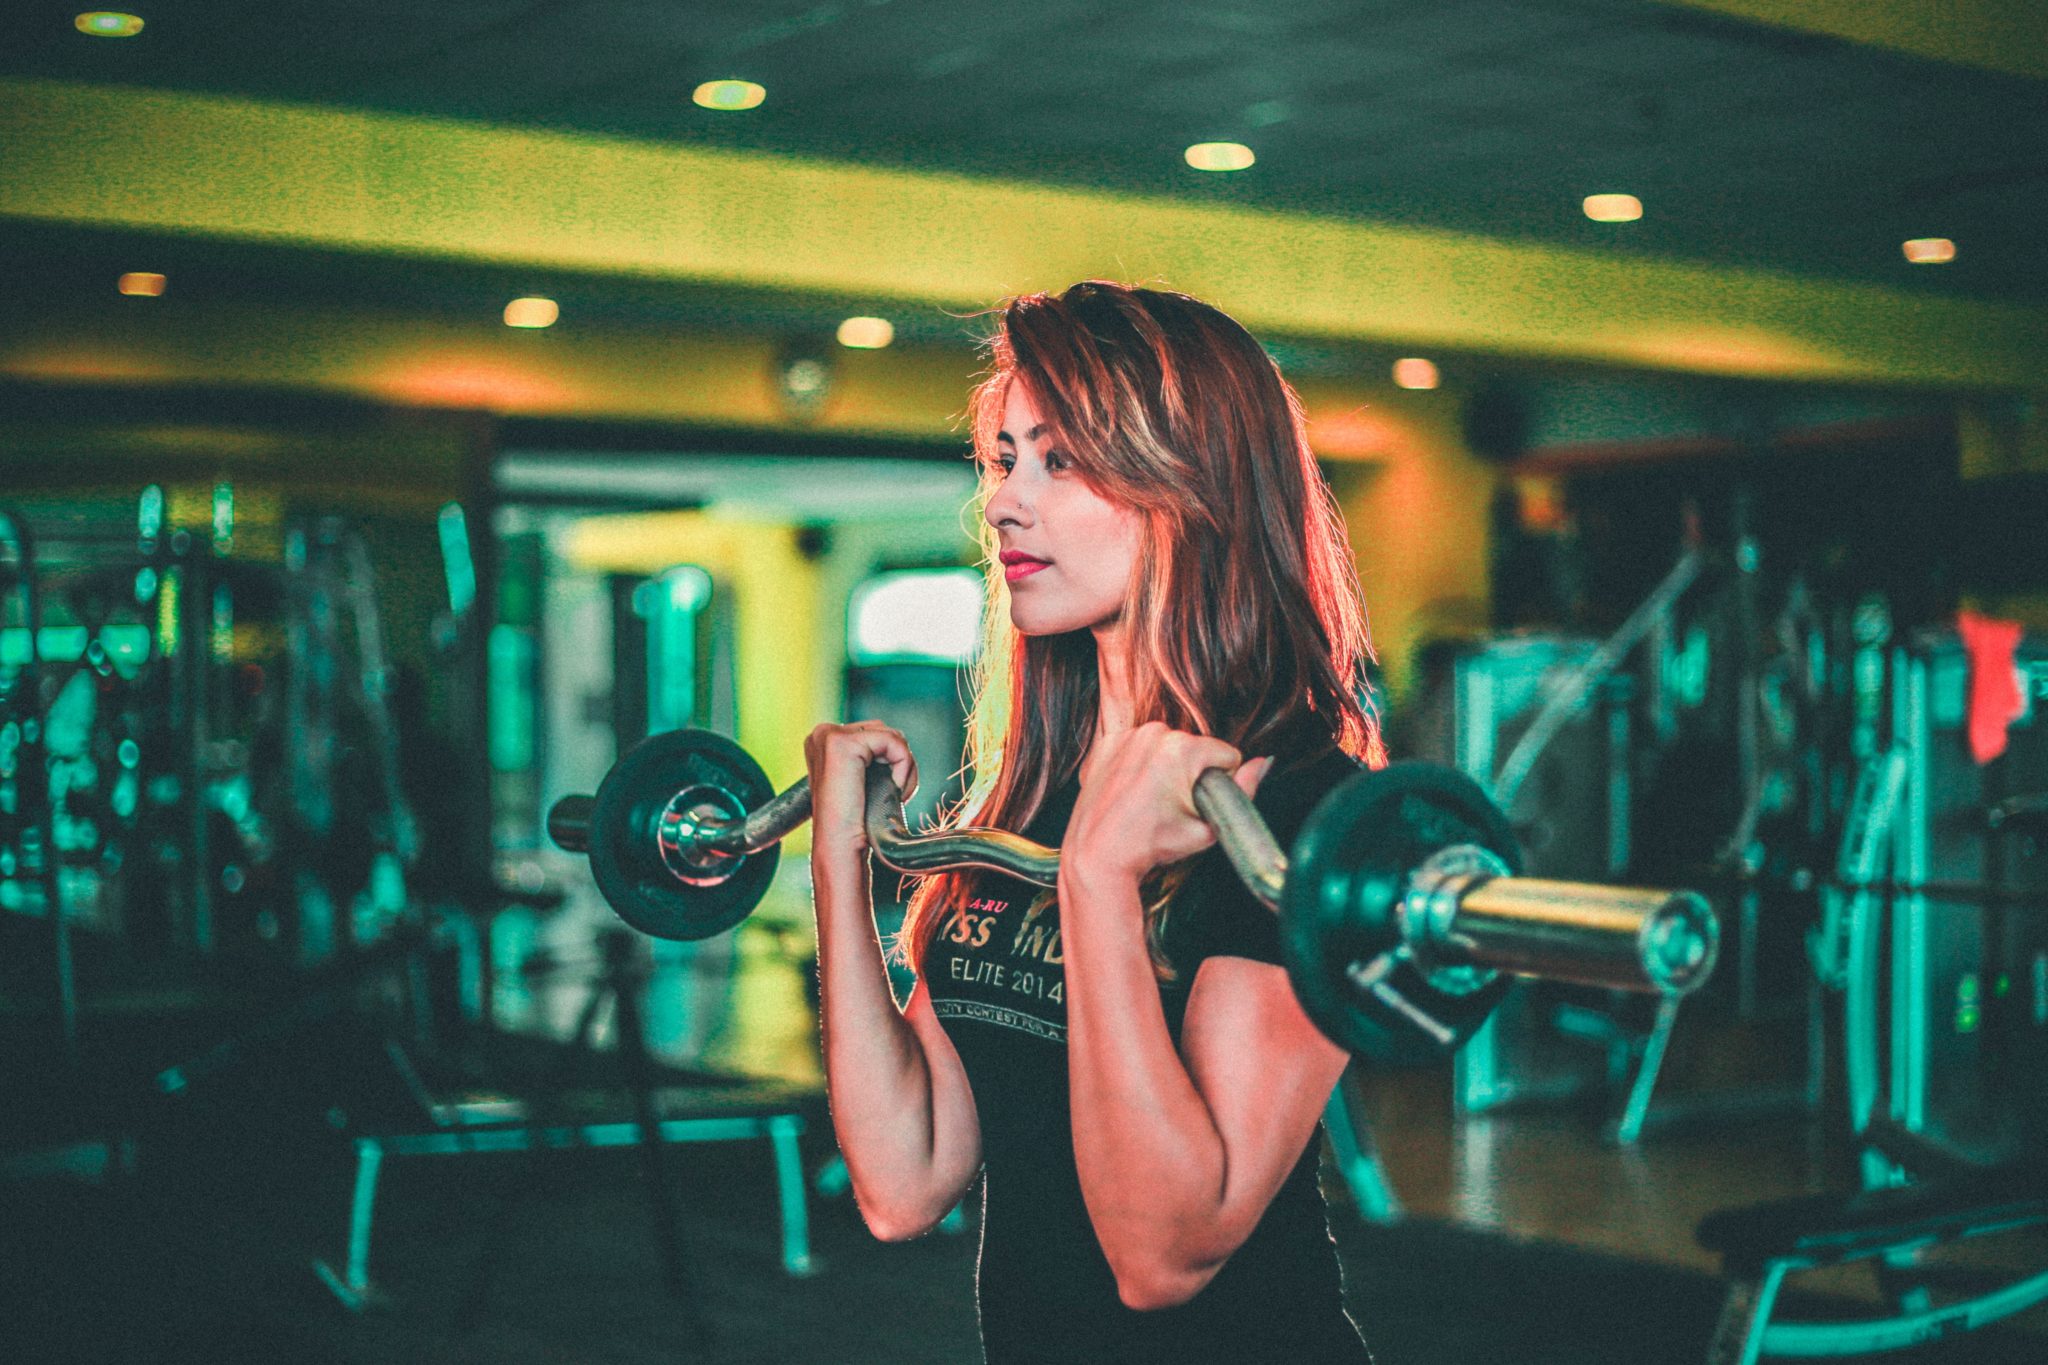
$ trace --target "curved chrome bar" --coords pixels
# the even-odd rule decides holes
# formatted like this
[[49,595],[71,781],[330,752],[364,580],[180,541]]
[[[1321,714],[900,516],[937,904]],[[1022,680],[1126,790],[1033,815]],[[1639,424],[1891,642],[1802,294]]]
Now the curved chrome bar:
[[1201,774],[1192,793],[1197,810],[1216,833],[1219,845],[1246,887],[1269,908],[1277,911],[1289,862],[1262,817],[1228,772],[1214,767]]
[[[974,867],[1011,874],[1036,885],[1053,886],[1057,882],[1058,852],[1005,830],[969,827],[916,836],[908,830],[901,799],[887,764],[877,763],[867,770],[865,825],[869,843],[879,861],[905,875],[922,875],[955,868]],[[730,856],[758,852],[781,840],[812,816],[812,798],[807,778],[797,782],[742,819],[699,818],[689,840],[697,851]]]
[[726,820],[704,819],[699,822],[694,841],[698,849],[712,853],[735,856],[759,852],[779,842],[810,818],[812,811],[811,793],[807,779],[801,779],[740,819]]
[[[1002,829],[967,827],[915,836],[908,831],[900,797],[886,765],[877,764],[868,768],[865,830],[879,861],[910,876],[969,866],[1007,873],[1040,886],[1056,886],[1060,852]],[[1248,887],[1270,908],[1277,908],[1288,862],[1256,809],[1226,772],[1212,768],[1196,784],[1194,798],[1198,811],[1217,833],[1219,844]]]
[[969,827],[913,836],[908,830],[899,793],[887,764],[874,764],[867,771],[865,827],[869,843],[879,861],[905,875],[920,875],[967,866],[1007,873],[1039,886],[1056,886],[1060,852],[1004,830]]
[[[956,868],[975,867],[1006,873],[1043,887],[1056,885],[1059,852],[1008,831],[970,826],[920,835],[908,831],[900,798],[886,763],[868,768],[865,821],[869,843],[881,863],[909,876]],[[1193,797],[1198,810],[1217,832],[1219,844],[1245,883],[1266,906],[1277,909],[1288,862],[1256,809],[1225,771],[1212,768],[1198,780]],[[742,819],[725,820],[701,814],[683,836],[694,853],[732,856],[757,852],[781,840],[811,817],[811,791],[803,778]]]

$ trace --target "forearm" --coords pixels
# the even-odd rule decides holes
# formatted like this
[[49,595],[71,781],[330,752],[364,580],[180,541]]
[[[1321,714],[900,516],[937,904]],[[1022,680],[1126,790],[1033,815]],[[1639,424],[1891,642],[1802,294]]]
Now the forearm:
[[944,1214],[958,1194],[940,1129],[943,1120],[934,1097],[933,1069],[921,1039],[895,1003],[874,924],[865,860],[855,857],[832,858],[813,854],[812,867],[817,914],[823,1050],[832,1121],[862,1212],[877,1235],[889,1239],[915,1235]]
[[1241,1239],[1228,1231],[1229,1173],[1226,1147],[1211,1110],[1184,1065],[1167,1027],[1145,939],[1136,882],[1118,877],[1091,883],[1085,874],[1062,874],[1060,892],[1066,960],[1072,1122],[1081,1187],[1094,1227],[1128,1302],[1141,1307],[1181,1301],[1203,1286]]

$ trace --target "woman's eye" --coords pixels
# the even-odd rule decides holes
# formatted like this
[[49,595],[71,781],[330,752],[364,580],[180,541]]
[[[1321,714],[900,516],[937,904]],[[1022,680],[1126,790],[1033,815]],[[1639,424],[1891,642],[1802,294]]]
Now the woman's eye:
[[1048,472],[1060,472],[1070,468],[1070,462],[1062,452],[1056,451],[1048,451],[1044,458],[1045,465]]

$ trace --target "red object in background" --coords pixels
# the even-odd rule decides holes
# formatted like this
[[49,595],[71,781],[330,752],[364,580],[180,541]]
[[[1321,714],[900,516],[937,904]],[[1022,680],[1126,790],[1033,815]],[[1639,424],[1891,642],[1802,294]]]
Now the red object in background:
[[1966,610],[1958,613],[1957,627],[1969,664],[1969,708],[1968,735],[1971,754],[1979,766],[1990,762],[2006,750],[2010,724],[2025,712],[2025,704],[2014,658],[2023,633],[2020,623],[1989,618]]

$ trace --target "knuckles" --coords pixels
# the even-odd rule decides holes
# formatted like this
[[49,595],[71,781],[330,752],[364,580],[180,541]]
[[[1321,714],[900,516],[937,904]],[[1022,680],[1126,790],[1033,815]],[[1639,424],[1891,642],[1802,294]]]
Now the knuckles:
[[1141,770],[1164,769],[1182,774],[1191,782],[1208,768],[1217,767],[1232,771],[1243,763],[1243,754],[1226,742],[1212,737],[1175,729],[1157,720],[1146,722],[1106,742],[1113,746],[1106,756],[1105,769]]

